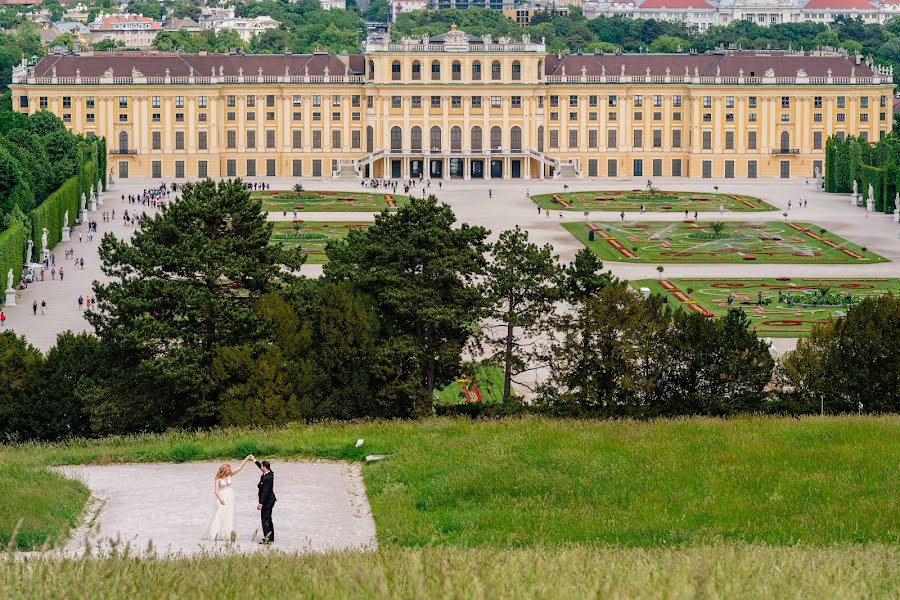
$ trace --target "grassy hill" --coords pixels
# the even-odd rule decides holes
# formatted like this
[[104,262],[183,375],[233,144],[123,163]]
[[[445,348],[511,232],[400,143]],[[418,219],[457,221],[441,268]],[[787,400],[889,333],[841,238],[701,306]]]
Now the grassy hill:
[[[366,453],[388,454],[389,459],[362,467],[381,546],[435,546],[511,548],[574,545],[640,547],[645,548],[729,542],[824,546],[852,543],[900,544],[900,465],[900,416],[873,418],[769,418],[656,420],[647,422],[520,419],[475,422],[465,419],[434,419],[418,422],[347,423],[267,430],[228,430],[70,442],[62,445],[28,445],[0,448],[0,540],[6,542],[20,517],[26,519],[18,533],[20,545],[39,544],[66,530],[86,497],[84,487],[46,472],[45,465],[123,462],[183,461],[241,457],[250,452],[268,457],[360,460]],[[367,441],[362,449],[353,446],[360,436]]]

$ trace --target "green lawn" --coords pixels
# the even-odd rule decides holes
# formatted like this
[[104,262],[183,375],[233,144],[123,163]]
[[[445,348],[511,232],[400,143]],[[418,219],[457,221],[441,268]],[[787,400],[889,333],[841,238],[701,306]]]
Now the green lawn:
[[359,191],[310,191],[296,192],[289,190],[251,191],[252,197],[261,198],[263,203],[263,210],[269,212],[285,211],[289,213],[296,212],[379,212],[387,208],[396,208],[409,202],[408,196],[385,193],[371,193]]
[[587,211],[638,212],[643,204],[646,212],[707,212],[719,211],[724,204],[724,211],[773,211],[777,208],[757,198],[750,196],[719,193],[664,191],[649,192],[644,190],[621,191],[585,191],[535,195],[531,197],[532,201],[543,208],[553,210]]
[[[652,263],[735,263],[752,262],[761,263],[856,264],[884,262],[884,258],[812,224],[774,221],[764,222],[722,222],[722,232],[713,232],[713,222],[673,221],[627,221],[621,222],[571,222],[562,224],[570,233],[604,260]],[[591,229],[595,235],[594,242],[589,239]]]
[[[381,547],[440,546],[513,548],[537,546],[606,545],[653,548],[684,544],[747,543],[826,546],[854,543],[900,544],[900,416],[889,417],[686,419],[637,422],[522,419],[473,421],[467,418],[418,421],[332,424],[265,430],[226,430],[71,442],[54,446],[0,447],[0,466],[6,486],[0,516],[0,540],[7,539],[19,515],[30,515],[23,534],[34,535],[34,527],[62,529],[70,513],[58,507],[77,505],[85,496],[77,484],[16,486],[20,465],[29,470],[41,465],[234,459],[250,453],[267,457],[359,460],[366,454],[388,454],[387,460],[362,465]],[[364,448],[353,447],[358,437],[367,439]]]
[[344,239],[351,229],[364,229],[370,227],[372,222],[344,222],[336,221],[328,222],[306,221],[297,222],[287,221],[274,222],[272,235],[270,241],[274,243],[281,243],[289,247],[300,246],[307,258],[307,264],[322,264],[328,261],[325,251],[326,244],[333,239]]
[[[900,279],[848,278],[817,278],[709,279],[680,278],[674,279],[630,281],[631,285],[637,289],[645,287],[655,294],[662,294],[679,305],[702,314],[721,317],[731,308],[743,308],[758,334],[767,337],[796,337],[809,335],[814,324],[821,324],[846,313],[847,307],[867,296],[889,293],[900,294]],[[733,299],[729,306],[728,300],[729,294]],[[763,302],[758,304],[761,291]]]
[[900,583],[900,548],[880,545],[816,548],[734,544],[717,544],[712,546],[643,549],[578,547],[500,550],[492,548],[386,548],[378,551],[288,555],[273,553],[173,560],[118,557],[103,559],[12,561],[0,571],[0,585],[4,598],[19,600],[46,598],[185,600],[217,598],[378,599],[573,599],[595,598],[602,599],[665,598],[670,600],[790,598],[801,599],[896,598]]
[[[435,391],[435,394],[440,401],[447,404],[474,403],[478,402],[491,403],[500,403],[503,399],[504,377],[503,370],[495,366],[482,363],[475,365],[474,377],[463,376],[458,380]],[[478,392],[482,397],[478,400]]]

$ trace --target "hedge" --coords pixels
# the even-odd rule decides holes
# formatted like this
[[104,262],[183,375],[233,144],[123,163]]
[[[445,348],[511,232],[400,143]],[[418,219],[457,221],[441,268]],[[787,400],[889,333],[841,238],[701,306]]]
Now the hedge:
[[42,229],[46,227],[48,231],[48,248],[53,248],[61,239],[62,230],[65,212],[69,211],[69,227],[73,225],[78,213],[80,202],[79,178],[77,176],[69,179],[53,193],[38,207],[30,213],[32,226],[32,238],[35,242],[31,259],[37,261],[40,255]]
[[17,286],[20,280],[24,256],[26,251],[27,235],[25,227],[19,223],[15,223],[0,234],[0,284],[2,290],[6,290],[6,280],[9,269],[13,269],[13,286]]
[[96,145],[97,151],[97,162],[99,174],[102,183],[103,191],[107,191],[107,146],[105,136],[97,139]]

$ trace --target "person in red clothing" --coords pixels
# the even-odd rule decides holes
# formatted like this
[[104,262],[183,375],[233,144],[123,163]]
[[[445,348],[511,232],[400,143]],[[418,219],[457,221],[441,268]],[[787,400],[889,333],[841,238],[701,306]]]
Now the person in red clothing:
[[0,310],[0,327],[5,327],[6,316],[4,311]]

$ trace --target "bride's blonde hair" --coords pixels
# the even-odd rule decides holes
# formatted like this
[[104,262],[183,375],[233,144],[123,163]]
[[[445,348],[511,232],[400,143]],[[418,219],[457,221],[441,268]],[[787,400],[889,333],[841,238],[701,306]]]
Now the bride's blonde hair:
[[215,478],[217,480],[222,479],[230,474],[231,468],[229,464],[222,464],[217,471]]

